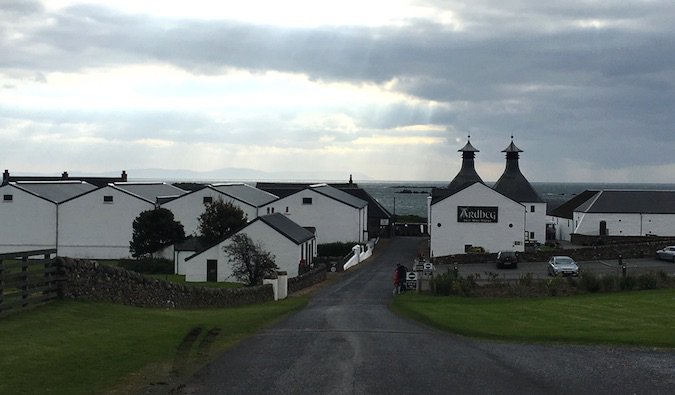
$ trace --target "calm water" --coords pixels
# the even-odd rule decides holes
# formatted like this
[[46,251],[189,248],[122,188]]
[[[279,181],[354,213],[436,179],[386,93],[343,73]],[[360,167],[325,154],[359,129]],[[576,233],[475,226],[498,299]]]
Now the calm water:
[[[447,186],[448,182],[412,182],[398,181],[396,182],[374,182],[370,183],[360,182],[359,186],[367,191],[392,214],[403,215],[417,215],[423,217],[427,217],[427,199],[432,187],[442,187]],[[576,195],[588,189],[638,189],[675,190],[675,184],[641,184],[633,183],[629,184],[611,183],[540,183],[532,182],[531,184],[547,204],[549,210],[556,207],[572,198]],[[400,193],[405,190],[414,193]],[[494,183],[485,183],[492,186]]]

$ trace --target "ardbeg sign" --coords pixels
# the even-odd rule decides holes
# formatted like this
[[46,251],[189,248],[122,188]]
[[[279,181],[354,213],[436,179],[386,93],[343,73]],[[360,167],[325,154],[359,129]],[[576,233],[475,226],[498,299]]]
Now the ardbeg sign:
[[464,223],[498,223],[498,207],[465,206],[458,206],[457,215],[457,222]]

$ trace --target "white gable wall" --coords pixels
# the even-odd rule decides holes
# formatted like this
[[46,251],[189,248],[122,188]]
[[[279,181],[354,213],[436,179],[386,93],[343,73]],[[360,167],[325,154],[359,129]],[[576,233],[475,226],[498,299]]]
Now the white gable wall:
[[[14,252],[55,248],[56,244],[57,205],[50,201],[38,197],[8,184],[0,188],[0,252]],[[12,201],[4,201],[4,195],[12,195]]]
[[[259,243],[265,251],[269,252],[275,256],[275,261],[280,270],[287,272],[289,277],[294,277],[298,275],[298,269],[303,249],[309,249],[308,244],[312,244],[310,240],[299,245],[278,232],[261,221],[254,221],[237,234],[247,234],[255,243]],[[227,239],[204,252],[184,262],[184,270],[186,277],[186,281],[195,282],[203,282],[207,280],[207,260],[217,260],[217,282],[225,281],[232,282],[237,281],[232,276],[232,265],[223,248],[231,243],[231,239]]]
[[576,226],[575,233],[587,235],[600,235],[600,221],[606,221],[607,231],[609,236],[642,236],[646,235],[669,236],[675,236],[675,214],[651,214],[629,213],[590,213],[574,212],[575,224]]
[[[546,241],[546,203],[522,203],[525,207],[525,211],[526,215],[525,220],[525,231],[527,232],[530,242],[538,242],[542,244]],[[534,211],[531,210],[534,206]]]
[[[59,255],[75,258],[102,259],[118,259],[130,257],[129,246],[133,232],[133,222],[141,212],[154,209],[154,204],[107,186],[65,202],[59,205],[59,240],[58,251]],[[104,202],[104,196],[113,196],[113,202]]]
[[[480,246],[491,252],[502,250],[524,251],[525,211],[525,207],[488,187],[480,183],[476,183],[455,194],[433,204],[430,208],[430,214],[431,252],[432,256],[442,256],[465,253],[465,245]],[[457,206],[498,207],[498,223],[461,223],[457,221]]]
[[225,202],[229,202],[243,210],[249,222],[257,217],[257,208],[241,201],[232,198],[210,188],[204,188],[198,191],[184,195],[178,198],[162,204],[162,207],[166,208],[172,211],[176,220],[183,225],[186,235],[198,235],[199,220],[199,216],[203,214],[205,210],[204,197],[211,197],[214,202],[221,198]]
[[[337,242],[362,242],[367,241],[367,204],[363,209],[355,208],[309,189],[306,189],[292,195],[280,199],[262,207],[260,212],[266,214],[269,207],[269,213],[275,212],[282,213],[302,227],[316,227],[316,242],[322,244]],[[303,198],[313,199],[311,204],[303,204]]]
[[574,223],[573,219],[570,219],[561,217],[549,216],[548,221],[555,226],[556,234],[556,240],[571,241],[571,235],[574,230]]

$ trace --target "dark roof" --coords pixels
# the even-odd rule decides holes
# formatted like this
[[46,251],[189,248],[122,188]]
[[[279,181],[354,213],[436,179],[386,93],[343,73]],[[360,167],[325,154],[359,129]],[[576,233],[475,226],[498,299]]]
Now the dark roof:
[[467,141],[464,147],[457,152],[462,152],[462,163],[460,171],[458,173],[448,185],[447,189],[450,194],[457,192],[477,182],[484,183],[483,181],[477,173],[474,164],[475,153],[480,151],[471,145],[470,141]]
[[214,184],[210,185],[211,188],[236,199],[249,204],[254,207],[260,207],[277,199],[279,197],[271,193],[243,183],[233,183],[229,184]]
[[313,233],[297,224],[281,213],[275,213],[273,214],[257,217],[262,221],[297,244],[300,244],[315,237]]
[[323,195],[346,204],[355,208],[361,208],[366,207],[368,203],[361,199],[341,190],[326,184],[320,184],[316,185],[310,186],[311,189]]
[[599,191],[595,190],[586,190],[566,202],[555,208],[550,211],[549,215],[562,218],[573,219],[573,213],[578,206],[585,202],[593,196]]
[[55,203],[59,203],[88,192],[97,189],[97,187],[88,183],[81,181],[61,181],[25,181],[11,182],[10,185],[13,185],[18,188],[28,192],[34,195],[45,199]]
[[590,198],[576,208],[574,212],[597,213],[638,213],[661,214],[675,214],[675,191],[655,190],[603,190],[596,193]]
[[27,182],[48,181],[82,181],[100,188],[105,186],[113,182],[122,182],[127,181],[127,175],[126,171],[122,171],[120,177],[100,177],[78,176],[70,176],[67,172],[63,172],[61,176],[15,176],[10,174],[8,170],[5,170],[3,176],[2,185],[6,184],[10,182],[16,182],[23,181]]
[[[266,191],[282,198],[286,197],[307,189],[313,190],[321,194],[356,208],[361,208],[367,205],[368,201],[359,197],[355,194],[348,193],[348,191],[357,189],[355,183],[327,184],[291,183],[272,183],[260,182],[256,184],[257,188]],[[341,186],[343,188],[337,188]]]
[[506,152],[506,166],[504,172],[492,188],[518,202],[537,203],[543,203],[544,201],[535,190],[520,171],[518,161],[519,153],[523,151],[516,147],[512,140],[510,145],[502,152]]
[[368,218],[391,218],[391,214],[373,197],[365,190],[361,188],[345,188],[341,190],[347,193],[365,201],[368,203]]
[[121,189],[152,202],[156,202],[158,197],[164,198],[178,196],[185,194],[187,192],[170,184],[162,182],[119,182],[113,184],[115,188]]

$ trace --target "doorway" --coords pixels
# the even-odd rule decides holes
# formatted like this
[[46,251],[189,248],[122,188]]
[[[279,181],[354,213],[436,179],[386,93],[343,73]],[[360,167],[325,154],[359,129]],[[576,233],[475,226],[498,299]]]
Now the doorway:
[[217,260],[207,260],[207,282],[217,282]]

